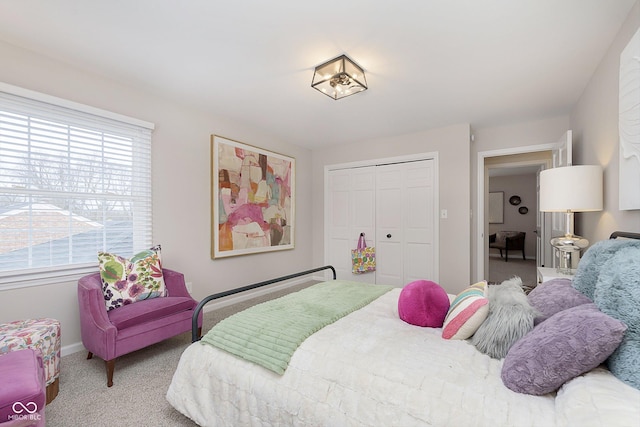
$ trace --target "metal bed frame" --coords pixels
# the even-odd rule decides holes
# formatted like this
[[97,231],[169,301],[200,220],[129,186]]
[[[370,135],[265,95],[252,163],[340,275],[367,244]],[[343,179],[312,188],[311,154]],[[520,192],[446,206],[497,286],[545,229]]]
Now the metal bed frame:
[[632,239],[636,239],[640,240],[640,233],[630,232],[619,231],[615,231],[610,235],[610,239],[615,239],[619,237]]
[[[333,275],[333,280],[336,280],[336,271],[334,267],[330,265],[316,268],[264,281],[238,288],[210,295],[200,301],[193,313],[192,320],[192,342],[199,341],[201,337],[198,331],[198,317],[204,306],[211,301],[217,299],[243,292],[261,287],[283,281],[325,270],[331,270]],[[610,239],[623,238],[636,239],[640,239],[640,233],[619,231],[615,231],[610,235]]]
[[210,295],[200,301],[196,307],[192,316],[192,343],[200,340],[200,334],[198,331],[198,320],[199,314],[205,305],[211,301],[217,299],[254,289],[279,282],[306,275],[324,270],[332,270],[333,280],[336,280],[336,271],[334,267],[330,265],[325,266],[316,268],[276,278],[264,281],[238,288]]

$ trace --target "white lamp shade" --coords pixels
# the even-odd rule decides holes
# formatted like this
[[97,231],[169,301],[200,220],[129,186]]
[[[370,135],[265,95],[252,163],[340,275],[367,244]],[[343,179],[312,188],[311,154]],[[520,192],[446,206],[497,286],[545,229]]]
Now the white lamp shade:
[[603,185],[602,170],[601,166],[584,165],[553,168],[545,170],[540,173],[540,203],[539,210],[545,212],[575,212],[598,211],[603,210]]

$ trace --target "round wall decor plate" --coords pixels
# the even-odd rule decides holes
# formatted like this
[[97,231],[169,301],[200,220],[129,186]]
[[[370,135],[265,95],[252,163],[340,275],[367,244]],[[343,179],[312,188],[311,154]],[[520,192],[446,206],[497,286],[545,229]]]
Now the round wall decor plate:
[[523,206],[518,209],[518,210],[520,214],[524,214],[523,215],[528,213],[528,208],[524,206]]
[[515,195],[510,197],[509,202],[510,204],[515,206],[520,204],[521,203],[521,199],[519,196]]

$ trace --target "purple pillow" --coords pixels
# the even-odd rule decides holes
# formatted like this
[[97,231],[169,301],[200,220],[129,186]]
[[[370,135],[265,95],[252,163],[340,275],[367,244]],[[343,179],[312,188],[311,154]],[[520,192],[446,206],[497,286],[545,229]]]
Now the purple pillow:
[[542,395],[555,391],[567,381],[596,367],[605,361],[621,342],[627,328],[625,324],[601,312],[594,303],[589,303],[566,309],[554,315],[539,325],[512,346],[504,360],[501,375],[504,384],[510,389],[517,392],[534,395]]
[[442,287],[431,281],[419,280],[407,284],[401,291],[398,301],[398,309],[400,318],[404,321],[410,324],[425,327],[442,327],[446,315],[450,305],[449,297]]
[[540,284],[531,291],[528,296],[529,303],[533,307],[540,313],[534,320],[534,324],[536,325],[547,319],[560,311],[580,305],[593,302],[590,299],[574,288],[570,279],[564,278],[556,278]]

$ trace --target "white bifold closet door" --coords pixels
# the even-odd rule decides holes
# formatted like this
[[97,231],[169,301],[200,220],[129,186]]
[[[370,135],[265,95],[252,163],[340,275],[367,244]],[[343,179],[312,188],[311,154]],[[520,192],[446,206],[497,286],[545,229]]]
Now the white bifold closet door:
[[327,264],[333,265],[336,270],[338,279],[375,283],[375,273],[367,273],[359,275],[352,274],[351,263],[351,250],[357,246],[357,241],[360,233],[365,233],[365,239],[368,246],[375,246],[375,183],[375,166],[348,169],[332,170],[328,172],[326,220],[325,258]]
[[[434,263],[434,160],[421,160],[401,163],[362,167],[350,169],[330,170],[328,174],[328,205],[326,258],[328,263],[336,267],[338,278],[373,283],[402,286],[414,280],[423,279],[436,281]],[[364,233],[368,246],[376,246],[377,272],[358,275],[351,274],[350,250],[355,248],[360,233]]]

